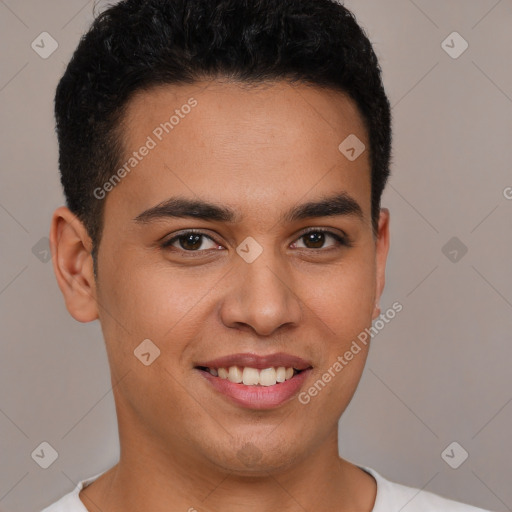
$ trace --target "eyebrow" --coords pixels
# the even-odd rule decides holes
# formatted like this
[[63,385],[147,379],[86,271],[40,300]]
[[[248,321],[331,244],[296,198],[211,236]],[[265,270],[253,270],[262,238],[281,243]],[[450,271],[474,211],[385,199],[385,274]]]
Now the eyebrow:
[[[229,207],[201,200],[196,200],[184,197],[172,197],[144,211],[135,217],[134,222],[145,223],[166,218],[194,218],[203,220],[230,223],[240,222],[241,216],[234,210]],[[279,222],[286,222],[290,223],[295,221],[319,217],[346,216],[352,216],[364,221],[363,211],[358,202],[347,193],[343,192],[338,194],[295,206],[282,215]]]

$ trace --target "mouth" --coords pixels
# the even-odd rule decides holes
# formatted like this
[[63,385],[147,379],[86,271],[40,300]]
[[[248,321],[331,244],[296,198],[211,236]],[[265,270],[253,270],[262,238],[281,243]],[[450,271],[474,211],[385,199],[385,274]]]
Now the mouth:
[[234,365],[228,368],[222,367],[216,368],[197,366],[197,369],[208,373],[214,377],[226,380],[232,383],[241,384],[248,386],[263,386],[267,387],[283,383],[291,379],[305,370],[301,370],[291,367],[283,367],[283,366],[260,369],[249,367],[242,367]]
[[231,402],[243,407],[253,409],[268,409],[277,407],[290,400],[299,392],[312,368],[309,362],[297,357],[281,353],[265,356],[260,356],[253,354],[238,354],[195,365],[193,369],[197,370],[214,391],[226,398]]

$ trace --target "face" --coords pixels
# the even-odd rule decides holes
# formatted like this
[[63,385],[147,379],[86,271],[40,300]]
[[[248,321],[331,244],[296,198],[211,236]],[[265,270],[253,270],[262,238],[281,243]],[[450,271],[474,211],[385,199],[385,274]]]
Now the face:
[[105,196],[104,227],[98,253],[98,276],[91,283],[91,298],[82,316],[68,299],[68,309],[82,320],[100,319],[114,382],[120,381],[114,388],[121,439],[139,440],[141,445],[185,461],[240,472],[266,471],[298,462],[337,434],[337,421],[351,399],[364,367],[368,346],[360,343],[360,351],[339,367],[340,359],[379,312],[376,306],[384,284],[384,270],[388,244],[388,212],[381,212],[378,235],[374,236],[371,219],[369,151],[351,160],[338,147],[351,134],[369,147],[367,134],[355,104],[341,93],[279,82],[251,89],[217,81],[177,87],[162,87],[140,93],[130,101],[123,125],[125,171]]

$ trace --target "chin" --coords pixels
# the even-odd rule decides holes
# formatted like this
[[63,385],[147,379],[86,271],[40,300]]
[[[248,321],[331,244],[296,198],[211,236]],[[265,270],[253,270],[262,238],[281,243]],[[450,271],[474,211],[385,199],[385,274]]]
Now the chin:
[[208,457],[213,464],[235,475],[243,477],[253,477],[266,476],[270,473],[283,471],[289,467],[294,465],[303,453],[303,449],[298,450],[303,446],[299,442],[294,446],[284,445],[280,439],[276,439],[273,443],[268,443],[268,437],[259,441],[252,436],[252,441],[235,440],[231,440],[228,446],[217,448],[222,452],[216,451],[215,453],[209,452]]

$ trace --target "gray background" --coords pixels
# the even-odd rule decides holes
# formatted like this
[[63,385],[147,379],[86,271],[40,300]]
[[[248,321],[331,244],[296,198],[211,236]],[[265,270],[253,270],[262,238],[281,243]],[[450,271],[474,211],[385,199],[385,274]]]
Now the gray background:
[[[388,478],[495,511],[512,510],[511,462],[512,388],[511,384],[512,274],[512,174],[512,0],[353,0],[345,2],[368,32],[381,62],[394,116],[394,146],[393,175],[382,203],[391,210],[392,240],[385,293],[381,305],[384,312],[397,299],[405,309],[374,338],[365,374],[350,406],[340,422],[340,453],[351,461],[372,467]],[[0,74],[1,140],[0,230],[1,234],[0,297],[2,336],[0,364],[0,510],[26,512],[40,509],[72,489],[77,481],[113,466],[118,456],[118,437],[106,355],[98,322],[82,325],[68,316],[44,248],[52,213],[63,202],[57,170],[57,146],[53,125],[53,97],[57,82],[80,37],[92,19],[92,3],[79,0],[0,0],[1,68]],[[440,455],[451,442],[457,441],[470,455],[458,469],[452,469]],[[47,469],[40,468],[30,455],[45,440],[58,451],[58,459]],[[469,43],[469,48],[455,60],[443,49],[442,42],[455,30]],[[48,59],[41,58],[30,46],[46,30],[60,45]],[[461,48],[460,42],[447,40],[453,52]],[[461,448],[454,449],[452,460],[460,457]],[[455,236],[457,245],[444,247]],[[461,259],[463,244],[469,250]]]

